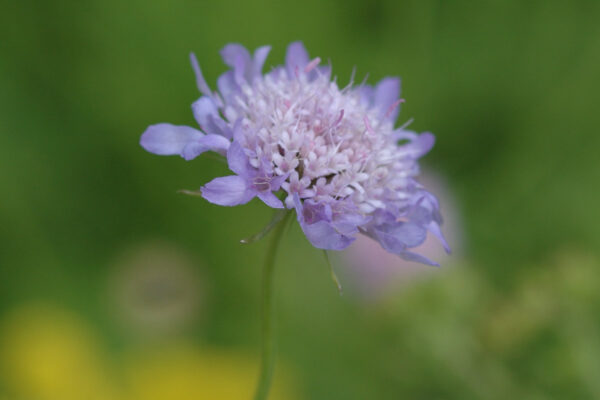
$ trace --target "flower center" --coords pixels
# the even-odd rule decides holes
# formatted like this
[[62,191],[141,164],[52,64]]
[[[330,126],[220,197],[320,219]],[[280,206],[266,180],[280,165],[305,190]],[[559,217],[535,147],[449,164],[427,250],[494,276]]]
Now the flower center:
[[[414,160],[405,160],[405,154],[393,138],[393,123],[385,117],[389,110],[378,110],[361,101],[360,88],[349,88],[341,90],[325,76],[319,76],[310,81],[305,73],[291,78],[282,70],[275,70],[249,85],[245,85],[233,104],[226,107],[225,114],[230,122],[242,117],[245,137],[244,147],[255,157],[250,157],[251,164],[256,166],[265,158],[271,161],[275,175],[289,175],[283,187],[291,197],[292,192],[302,193],[301,198],[313,197],[319,201],[333,201],[349,197],[365,214],[383,206],[384,201],[401,199],[409,178],[418,172],[413,168]],[[256,178],[254,184],[257,190],[269,190],[270,182],[265,178]]]

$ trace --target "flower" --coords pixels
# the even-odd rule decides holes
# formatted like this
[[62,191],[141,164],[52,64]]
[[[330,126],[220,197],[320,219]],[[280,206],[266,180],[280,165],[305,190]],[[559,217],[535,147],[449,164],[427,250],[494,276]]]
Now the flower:
[[436,263],[409,250],[424,242],[428,231],[436,236],[449,251],[440,229],[441,218],[437,199],[415,180],[420,170],[417,160],[431,149],[434,143],[434,136],[428,132],[419,134],[394,126],[400,107],[400,79],[386,77],[374,87],[364,84],[339,88],[329,66],[320,66],[320,58],[310,59],[302,43],[294,42],[288,47],[285,66],[280,66],[263,75],[263,65],[270,50],[269,46],[260,47],[252,55],[240,44],[228,44],[221,52],[224,61],[231,69],[217,79],[218,93],[210,90],[192,53],[191,60],[201,97],[192,104],[192,111],[201,129],[165,124],[151,125],[141,137],[141,144],[147,151],[162,155],[179,155],[189,161],[206,151],[214,151],[226,156],[229,168],[235,175],[216,178],[201,188],[201,195],[207,200],[218,205],[231,206],[244,204],[257,197],[270,207],[295,209],[298,221],[307,238],[315,247],[328,250],[341,250],[349,246],[359,233],[373,238],[386,250],[405,259],[432,265]]

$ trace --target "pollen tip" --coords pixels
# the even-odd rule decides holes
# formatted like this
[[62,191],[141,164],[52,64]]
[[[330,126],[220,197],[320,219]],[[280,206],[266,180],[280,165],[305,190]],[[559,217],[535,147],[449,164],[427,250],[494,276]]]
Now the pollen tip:
[[396,100],[388,109],[385,114],[385,116],[386,118],[390,116],[392,113],[399,105],[400,104],[405,102],[405,99],[401,99],[403,98]]
[[309,62],[304,69],[304,73],[308,73],[316,67],[321,61],[320,57],[316,57],[316,58]]

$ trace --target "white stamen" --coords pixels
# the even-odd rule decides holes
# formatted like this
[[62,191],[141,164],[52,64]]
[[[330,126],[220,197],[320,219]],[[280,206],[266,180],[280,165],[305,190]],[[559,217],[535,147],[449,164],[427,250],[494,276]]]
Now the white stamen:
[[[231,109],[226,115],[238,115],[244,117],[244,131],[248,132],[244,146],[256,155],[250,158],[251,166],[258,167],[264,159],[270,160],[275,175],[289,175],[281,187],[289,193],[298,192],[303,199],[312,196],[318,196],[320,201],[347,199],[351,201],[364,212],[371,212],[377,208],[383,208],[392,195],[398,199],[407,199],[407,179],[416,175],[415,161],[395,142],[393,124],[388,118],[402,100],[395,101],[384,114],[371,105],[361,102],[360,88],[349,87],[342,90],[325,76],[320,74],[310,77],[305,75],[319,66],[320,59],[315,58],[302,69],[296,68],[291,78],[285,71],[276,70],[244,87],[244,92],[228,105]],[[293,199],[288,196],[285,205],[290,205]]]

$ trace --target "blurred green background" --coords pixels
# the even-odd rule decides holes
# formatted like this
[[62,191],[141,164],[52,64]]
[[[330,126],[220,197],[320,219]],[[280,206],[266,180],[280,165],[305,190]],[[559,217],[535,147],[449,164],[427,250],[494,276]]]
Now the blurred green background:
[[274,46],[266,67],[282,63],[288,42],[303,40],[311,55],[330,61],[343,87],[355,65],[359,79],[368,73],[370,84],[389,74],[403,78],[401,123],[414,116],[414,130],[435,132],[438,144],[423,161],[424,169],[437,178],[443,210],[453,226],[444,228],[456,251],[439,270],[398,264],[377,272],[384,278],[373,283],[371,269],[390,262],[378,253],[367,254],[373,265],[351,266],[344,253],[333,260],[346,291],[339,297],[320,252],[311,247],[296,226],[286,236],[277,264],[279,358],[274,399],[600,399],[600,184],[600,111],[600,1],[470,1],[413,0],[255,1],[3,1],[0,5],[0,385],[0,400],[139,399],[250,399],[258,364],[260,270],[266,242],[243,247],[238,240],[258,231],[270,219],[270,211],[259,201],[231,209],[175,193],[179,189],[195,189],[226,170],[224,166],[205,156],[188,163],[177,157],[158,157],[142,151],[137,141],[149,123],[194,124],[189,105],[199,96],[187,56],[194,50],[211,87],[224,68],[217,52],[228,42],[239,42],[251,49],[267,43]]

